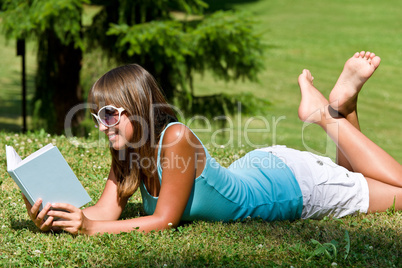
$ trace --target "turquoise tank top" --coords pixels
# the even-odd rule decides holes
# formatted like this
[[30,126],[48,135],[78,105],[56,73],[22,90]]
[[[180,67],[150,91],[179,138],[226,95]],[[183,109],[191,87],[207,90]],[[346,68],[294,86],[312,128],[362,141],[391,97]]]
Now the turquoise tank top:
[[[258,150],[251,151],[241,158],[232,163],[228,168],[223,167],[213,158],[209,154],[207,150],[203,144],[206,156],[206,163],[202,174],[195,179],[190,197],[181,219],[183,221],[203,220],[216,221],[226,221],[249,218],[255,218],[259,217],[267,221],[282,220],[293,220],[301,217],[303,203],[301,190],[292,172],[284,162],[269,152]],[[158,198],[151,196],[142,182],[140,187],[145,214],[153,215]],[[157,166],[160,183],[162,184],[162,169],[160,165],[160,155],[164,133],[168,127],[179,122],[175,122],[168,125],[162,132],[159,144],[159,149],[157,157]]]

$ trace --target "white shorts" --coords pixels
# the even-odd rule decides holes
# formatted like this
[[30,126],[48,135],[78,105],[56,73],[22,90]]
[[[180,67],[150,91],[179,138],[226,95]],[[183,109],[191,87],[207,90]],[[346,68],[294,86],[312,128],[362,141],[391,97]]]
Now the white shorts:
[[338,218],[359,212],[363,213],[367,213],[369,205],[369,191],[367,181],[361,173],[352,172],[341,166],[334,163],[330,158],[316,155],[312,153],[297,150],[278,145],[259,149],[257,149],[271,152],[282,160],[291,170],[294,174],[300,186],[303,197],[303,208],[301,217],[304,219],[308,218],[319,219],[330,215]]

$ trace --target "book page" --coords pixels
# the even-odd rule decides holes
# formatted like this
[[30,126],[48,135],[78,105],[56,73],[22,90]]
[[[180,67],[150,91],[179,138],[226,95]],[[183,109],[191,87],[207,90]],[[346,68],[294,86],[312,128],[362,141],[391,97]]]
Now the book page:
[[22,161],[20,157],[12,146],[7,146],[6,144],[6,152],[7,166],[7,170],[11,170],[15,169],[16,166]]
[[23,160],[19,162],[16,166],[17,167],[18,167],[28,162],[42,154],[54,147],[51,143],[47,145],[38,150],[27,157]]

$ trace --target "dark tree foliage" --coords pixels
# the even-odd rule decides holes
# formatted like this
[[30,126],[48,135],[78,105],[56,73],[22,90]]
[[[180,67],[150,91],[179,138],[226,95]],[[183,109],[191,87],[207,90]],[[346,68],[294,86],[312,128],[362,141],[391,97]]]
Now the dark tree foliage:
[[[206,5],[202,0],[135,0],[95,0],[91,1],[75,0],[3,0],[2,10],[3,28],[8,38],[33,38],[38,43],[38,71],[36,80],[35,109],[35,118],[46,130],[60,133],[63,129],[64,118],[69,108],[82,101],[82,91],[80,87],[79,76],[84,47],[89,48],[100,47],[108,57],[122,64],[135,62],[141,65],[156,77],[170,102],[174,99],[188,112],[199,110],[200,105],[209,106],[206,111],[223,114],[231,109],[223,108],[234,102],[234,96],[220,95],[198,99],[194,95],[192,78],[195,72],[203,73],[208,70],[219,79],[230,80],[246,79],[256,80],[257,74],[262,68],[261,56],[263,49],[260,39],[252,30],[253,22],[248,16],[229,11],[220,11],[205,15]],[[92,20],[92,24],[84,28],[81,22],[84,3],[99,6],[99,11]]]
[[[82,102],[82,91],[79,78],[81,68],[83,43],[81,21],[83,0],[51,0],[47,1],[37,0],[26,1],[22,0],[4,0],[2,6],[3,29],[8,38],[21,39],[34,39],[37,43],[37,71],[35,79],[35,93],[33,101],[34,111],[34,123],[37,128],[44,128],[48,132],[61,134],[64,129],[65,116],[72,107]],[[73,122],[74,126],[79,123],[80,117],[75,117]]]
[[[187,104],[183,108],[187,107],[191,110],[193,96],[192,91],[192,79],[194,72],[202,72],[209,70],[219,79],[230,80],[247,79],[256,80],[257,74],[262,68],[261,56],[263,49],[260,39],[252,30],[253,22],[249,17],[229,11],[210,14],[202,14],[206,7],[205,3],[199,0],[185,1],[178,0],[174,1],[125,1],[99,1],[105,8],[97,14],[89,31],[92,43],[91,47],[98,45],[107,51],[108,55],[122,63],[137,62],[154,75],[162,86],[168,99],[175,97]],[[110,25],[105,35],[106,25]]]

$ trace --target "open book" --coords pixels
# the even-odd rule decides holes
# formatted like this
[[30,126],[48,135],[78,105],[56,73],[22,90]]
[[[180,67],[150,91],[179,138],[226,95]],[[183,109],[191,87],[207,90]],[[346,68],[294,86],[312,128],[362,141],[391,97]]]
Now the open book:
[[40,210],[48,203],[67,203],[79,208],[91,201],[91,199],[62,155],[56,146],[49,144],[22,160],[15,150],[12,146],[6,146],[7,170],[22,192],[27,198],[32,206],[39,197],[43,200]]

